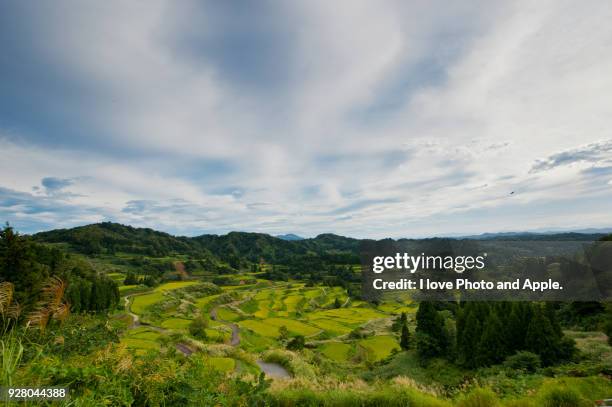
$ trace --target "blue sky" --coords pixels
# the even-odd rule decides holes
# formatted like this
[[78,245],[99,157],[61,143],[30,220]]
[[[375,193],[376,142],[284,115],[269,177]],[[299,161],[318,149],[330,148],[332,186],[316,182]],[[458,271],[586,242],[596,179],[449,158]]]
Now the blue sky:
[[219,2],[154,0],[145,2],[21,1],[0,2],[0,218],[26,233],[109,220],[187,235],[238,230],[313,236],[326,231],[358,237],[408,237],[527,230],[611,227],[612,192],[612,10],[606,0],[583,3],[567,1],[516,2],[366,1]]

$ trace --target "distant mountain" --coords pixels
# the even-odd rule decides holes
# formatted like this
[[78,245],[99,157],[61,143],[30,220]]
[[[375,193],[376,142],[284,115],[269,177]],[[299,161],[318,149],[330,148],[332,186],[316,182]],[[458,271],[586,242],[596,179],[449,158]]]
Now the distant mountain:
[[304,238],[295,234],[290,233],[288,234],[287,234],[278,235],[274,236],[282,240],[289,241],[295,241],[304,240]]
[[554,232],[511,232],[489,233],[485,233],[477,235],[473,235],[456,237],[455,239],[486,240],[540,240],[563,241],[571,240],[582,241],[591,241],[596,240],[610,233],[608,229],[585,229],[580,231]]

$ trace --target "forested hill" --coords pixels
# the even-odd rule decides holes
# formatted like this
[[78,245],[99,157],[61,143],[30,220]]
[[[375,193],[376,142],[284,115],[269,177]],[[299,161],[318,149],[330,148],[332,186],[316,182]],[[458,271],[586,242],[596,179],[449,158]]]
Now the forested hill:
[[47,243],[65,243],[73,250],[86,254],[101,254],[126,253],[143,255],[153,257],[163,257],[173,255],[186,255],[201,258],[216,257],[226,261],[234,257],[257,263],[262,259],[268,262],[286,263],[296,256],[305,256],[310,254],[320,256],[357,256],[360,240],[331,234],[323,234],[311,239],[289,241],[263,233],[232,232],[225,235],[205,235],[194,237],[175,236],[147,228],[136,228],[115,223],[105,222],[68,229],[60,229],[38,233],[32,236],[35,241]]
[[[355,263],[359,261],[358,257],[361,240],[332,234],[321,234],[314,238],[298,240],[286,240],[266,234],[242,232],[232,232],[225,235],[203,235],[195,237],[181,237],[147,228],[136,228],[115,223],[105,222],[68,229],[60,229],[39,233],[32,236],[35,241],[49,243],[62,243],[68,245],[72,250],[86,254],[103,254],[126,253],[154,257],[163,257],[175,255],[183,255],[199,258],[219,259],[230,264],[239,261],[257,262],[263,260],[269,263],[286,264],[293,263],[297,258],[302,259],[313,256],[329,260],[334,263]],[[606,235],[600,234],[561,233],[541,235],[535,234],[519,234],[502,237],[507,240],[535,240],[564,241],[568,240],[583,241],[598,240]],[[481,240],[489,240],[493,236],[486,236]],[[494,238],[501,239],[502,235]]]
[[[204,235],[193,237],[175,236],[147,228],[139,228],[108,222],[104,222],[67,229],[59,229],[38,233],[32,236],[35,241],[50,243],[66,243],[74,250],[86,254],[115,253],[120,252],[145,255],[155,257],[162,257],[174,254],[180,254],[198,256],[225,256],[232,254],[255,262],[262,258],[269,261],[277,260],[281,261],[291,256],[312,253],[317,255],[340,253],[358,255],[361,240],[328,233],[319,235],[315,238],[298,240],[288,240],[262,233],[232,232],[225,235]],[[555,234],[543,234],[526,233],[507,235],[482,235],[480,239],[474,236],[468,238],[476,240],[539,240],[562,241],[568,240],[585,241],[598,240],[606,236],[602,234],[561,233]]]

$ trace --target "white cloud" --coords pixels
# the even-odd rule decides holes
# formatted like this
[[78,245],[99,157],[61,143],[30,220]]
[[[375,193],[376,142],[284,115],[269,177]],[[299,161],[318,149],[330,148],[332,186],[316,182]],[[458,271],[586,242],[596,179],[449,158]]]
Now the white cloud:
[[[232,37],[236,32],[216,32],[215,15],[206,5],[160,1],[141,3],[105,2],[101,4],[64,3],[39,16],[33,38],[48,60],[72,78],[87,103],[74,107],[74,120],[92,132],[75,143],[47,140],[47,148],[37,141],[0,139],[7,159],[0,162],[0,186],[40,197],[45,191],[31,191],[46,177],[74,180],[62,199],[72,205],[90,208],[116,220],[188,233],[237,229],[312,234],[327,231],[364,236],[403,236],[571,226],[609,226],[604,197],[612,197],[608,182],[589,170],[594,162],[582,159],[574,166],[557,166],[563,152],[575,153],[608,139],[612,109],[612,28],[609,23],[612,11],[603,0],[586,6],[573,2],[469,2],[460,4],[409,2],[302,2],[274,10],[282,21],[272,43],[258,43],[261,27],[245,25],[246,46],[284,47],[269,64],[288,78],[267,88],[248,88],[214,59],[206,47],[183,49],[179,40]],[[206,160],[222,160],[232,169],[200,167]],[[610,160],[610,150],[599,149],[597,166]],[[226,50],[237,63],[250,50]],[[242,69],[248,75],[250,60],[246,57]],[[61,227],[60,218],[48,224]]]

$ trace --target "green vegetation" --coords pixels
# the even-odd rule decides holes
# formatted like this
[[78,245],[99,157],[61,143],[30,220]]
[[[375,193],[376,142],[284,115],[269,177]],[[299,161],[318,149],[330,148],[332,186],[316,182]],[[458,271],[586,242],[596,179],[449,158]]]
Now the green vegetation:
[[[246,405],[271,406],[591,406],[594,400],[611,396],[612,349],[608,341],[611,304],[594,303],[416,302],[402,295],[392,295],[371,303],[360,298],[356,240],[330,235],[294,242],[279,242],[267,235],[233,233],[228,235],[179,238],[153,231],[110,224],[101,224],[22,237],[5,228],[0,240],[0,293],[2,385],[29,386],[69,386],[72,398],[65,405],[170,406]],[[262,372],[261,361],[275,366],[277,376]],[[16,302],[22,305],[23,313],[17,313]]]

